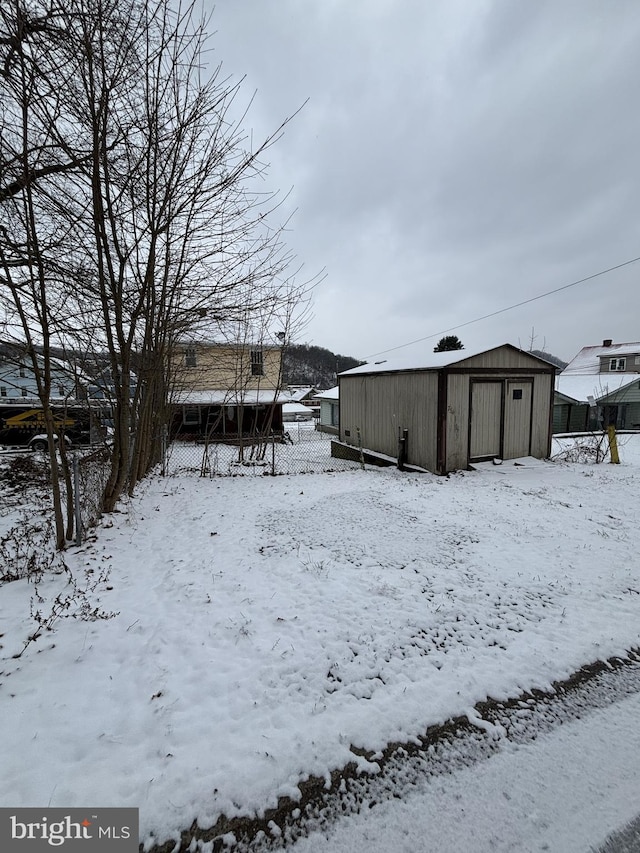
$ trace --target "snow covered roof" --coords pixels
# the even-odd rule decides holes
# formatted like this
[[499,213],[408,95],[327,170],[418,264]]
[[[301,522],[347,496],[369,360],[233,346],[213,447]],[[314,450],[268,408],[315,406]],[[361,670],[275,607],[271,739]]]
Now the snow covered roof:
[[[40,408],[42,404],[39,397],[33,393],[26,397],[21,396],[17,397],[6,397],[0,398],[0,405],[3,407],[13,407],[17,408],[30,406],[36,408]],[[63,396],[52,394],[49,397],[50,404],[57,406],[63,406],[67,405],[75,408],[79,405],[83,406],[88,405],[87,401],[78,399],[73,395],[65,395]]]
[[[433,370],[453,365],[457,363],[504,346],[508,346],[520,352],[526,352],[512,344],[507,343],[492,347],[486,347],[434,353],[433,351],[419,354],[405,354],[388,359],[383,358],[343,372],[338,375],[347,376],[362,374],[418,370]],[[529,353],[524,353],[537,360],[547,364],[546,361]]]
[[312,386],[299,386],[288,389],[290,390],[282,392],[288,394],[288,399],[293,402],[297,402],[303,399],[312,393],[314,389]]
[[313,413],[313,409],[310,407],[299,403],[293,402],[288,402],[283,404],[283,413],[288,414],[304,414],[312,417]]
[[575,357],[566,367],[563,371],[563,375],[570,373],[588,374],[598,373],[600,370],[600,357],[605,356],[618,357],[627,355],[640,354],[640,342],[628,342],[626,343],[612,344],[608,346],[591,346],[583,347]]
[[50,357],[50,362],[51,366],[59,370],[72,376],[76,376],[82,377],[82,373],[71,363],[58,358]]
[[172,402],[182,405],[261,405],[288,402],[288,396],[279,391],[267,389],[263,390],[214,390],[182,392],[177,393]]
[[[57,371],[64,374],[70,378],[85,382],[90,382],[89,376],[71,362],[58,358],[50,356],[49,361],[52,370]],[[33,376],[32,362],[23,350],[16,347],[14,352],[5,351],[0,353],[0,362],[7,365],[15,367],[21,366],[25,366],[29,377]],[[44,357],[42,353],[36,353],[37,360],[42,367],[44,364]],[[6,348],[11,345],[5,345]]]
[[339,398],[339,386],[335,386],[335,387],[318,393],[312,398],[315,400],[328,400],[337,401]]
[[556,391],[577,402],[587,403],[589,395],[596,401],[626,387],[631,383],[640,381],[640,374],[607,373],[591,374],[568,374],[564,372],[556,376]]

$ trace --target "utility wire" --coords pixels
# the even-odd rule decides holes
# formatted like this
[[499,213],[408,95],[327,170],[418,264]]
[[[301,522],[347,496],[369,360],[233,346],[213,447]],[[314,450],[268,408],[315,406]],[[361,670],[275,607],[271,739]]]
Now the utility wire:
[[554,294],[591,280],[616,270],[640,261],[640,256],[632,259],[555,289],[485,315],[447,329],[383,351],[376,352],[365,357],[367,359],[401,349],[411,345],[435,338],[450,332],[498,315]]

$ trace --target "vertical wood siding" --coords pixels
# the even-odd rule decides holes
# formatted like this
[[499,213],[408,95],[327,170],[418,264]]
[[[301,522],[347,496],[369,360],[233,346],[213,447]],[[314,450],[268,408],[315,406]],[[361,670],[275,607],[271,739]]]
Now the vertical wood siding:
[[404,429],[409,430],[407,463],[436,471],[437,381],[437,372],[417,372],[363,376],[340,377],[340,439],[352,445],[357,445],[357,428],[360,429],[363,447],[397,458],[399,432]]
[[589,429],[590,419],[590,410],[588,405],[580,403],[570,404],[563,403],[554,405],[553,416],[553,433],[577,432]]
[[510,459],[528,456],[530,452],[530,448],[532,428],[532,414],[533,380],[507,380],[505,391],[504,420],[504,434],[502,454],[504,459]]
[[469,455],[471,459],[492,456],[501,456],[502,403],[503,385],[501,381],[492,382],[488,381],[472,381],[471,386],[470,439]]
[[[446,471],[468,468],[470,437],[473,445],[472,455],[511,458],[531,454],[540,458],[546,457],[549,450],[553,372],[509,376],[509,369],[540,369],[541,361],[509,347],[500,347],[456,364],[455,368],[468,367],[468,372],[446,374],[446,412],[443,406]],[[357,445],[357,428],[361,429],[362,447],[397,458],[399,431],[409,429],[407,462],[437,472],[438,388],[438,369],[340,377],[340,438],[349,444]],[[476,408],[476,433],[470,434],[470,378],[475,386],[473,397]],[[503,396],[514,389],[522,389],[522,398],[503,405]],[[474,374],[474,369],[483,369],[491,372]]]
[[517,350],[510,347],[503,346],[474,356],[457,363],[456,368],[468,367],[469,369],[476,368],[496,368],[498,371],[516,368],[540,369],[543,365],[538,359],[523,352]]
[[550,450],[550,444],[553,388],[555,383],[555,374],[535,374],[533,385],[532,417],[531,424],[531,445],[530,454],[536,458],[546,458]]
[[624,426],[628,429],[640,429],[640,403],[629,403],[624,406]]
[[446,456],[446,471],[468,468],[469,428],[470,379],[468,374],[450,374],[448,378],[447,393]]

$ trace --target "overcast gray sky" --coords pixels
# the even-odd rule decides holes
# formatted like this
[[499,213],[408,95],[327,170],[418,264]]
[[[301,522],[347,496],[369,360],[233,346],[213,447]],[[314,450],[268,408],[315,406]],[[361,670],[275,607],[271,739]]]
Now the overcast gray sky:
[[291,192],[286,209],[296,209],[287,241],[309,277],[325,268],[327,276],[315,291],[312,320],[300,339],[360,358],[431,335],[413,350],[431,351],[443,331],[452,329],[469,349],[511,342],[528,349],[533,328],[535,345],[568,360],[581,348],[612,337],[616,342],[640,340],[640,262],[562,292],[466,327],[462,324],[640,256],[640,2],[636,0],[323,0],[216,0],[212,21],[214,57],[234,79],[246,74],[244,97],[257,93],[245,126],[257,136],[267,133],[309,99],[270,156],[269,186]]

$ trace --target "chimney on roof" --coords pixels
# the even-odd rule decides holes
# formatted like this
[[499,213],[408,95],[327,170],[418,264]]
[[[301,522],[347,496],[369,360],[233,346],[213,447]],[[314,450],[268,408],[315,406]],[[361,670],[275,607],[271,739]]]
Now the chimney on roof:
[[603,347],[608,347],[612,346],[612,339],[604,339],[603,342]]

